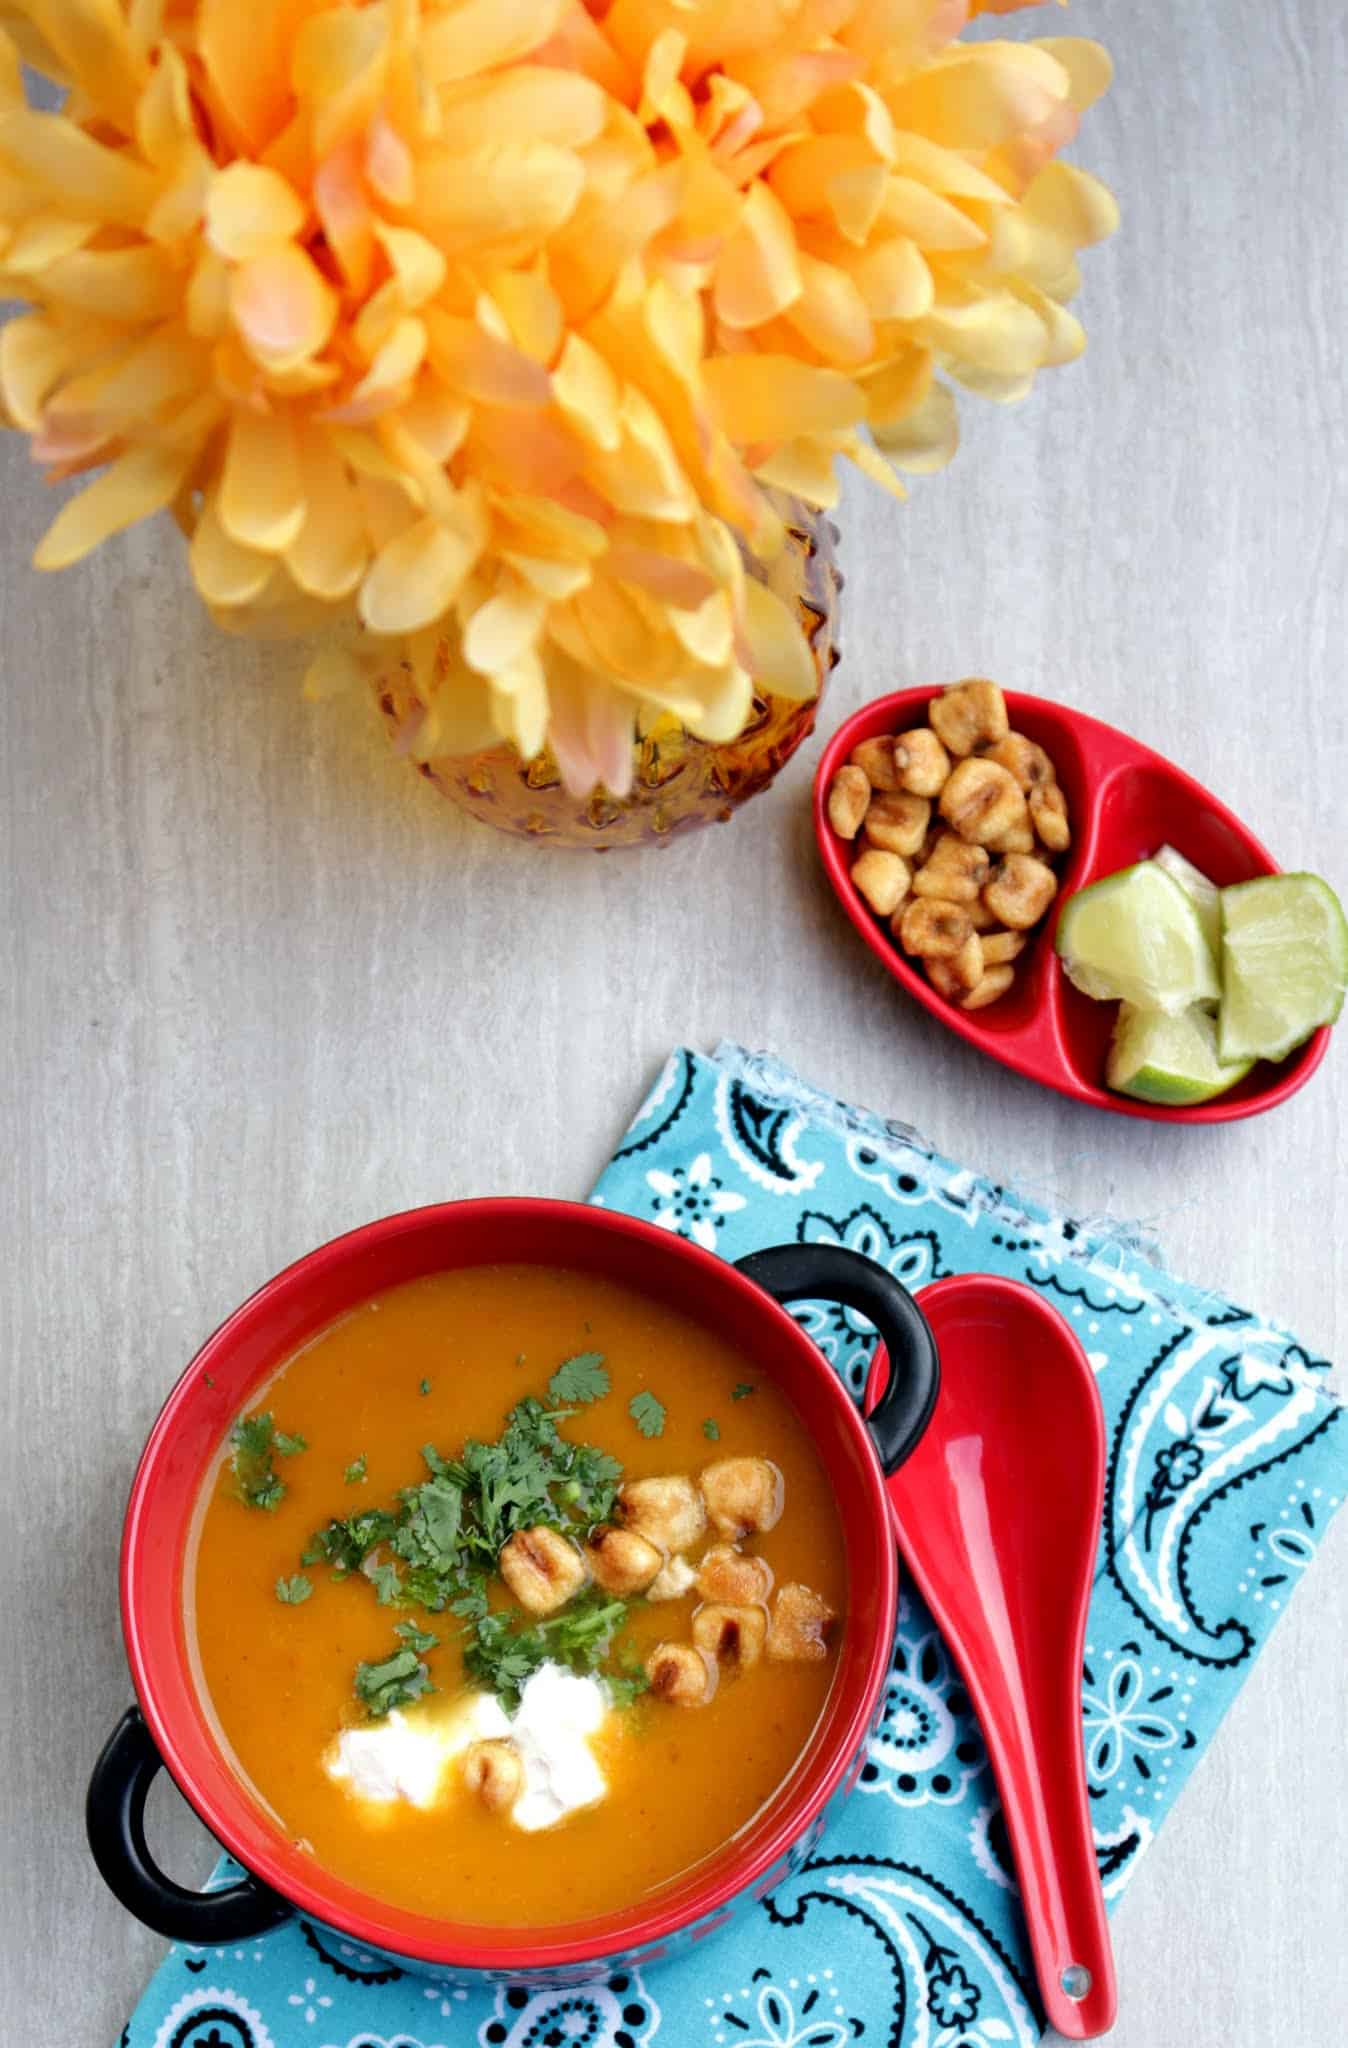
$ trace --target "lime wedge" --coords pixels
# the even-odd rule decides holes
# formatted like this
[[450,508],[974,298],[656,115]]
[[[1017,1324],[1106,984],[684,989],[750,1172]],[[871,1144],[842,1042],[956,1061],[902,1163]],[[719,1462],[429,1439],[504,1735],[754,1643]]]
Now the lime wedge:
[[1256,1058],[1281,1060],[1323,1024],[1334,1022],[1339,1016],[1348,979],[1348,925],[1338,898],[1323,880],[1308,873],[1263,877],[1221,891],[1223,927],[1223,991],[1219,1022],[1219,1049],[1223,1059]]
[[1216,1021],[1209,1012],[1195,1006],[1173,1017],[1125,1003],[1120,1007],[1111,1043],[1106,1072],[1107,1085],[1118,1092],[1158,1105],[1187,1106],[1210,1100],[1228,1090],[1250,1070],[1252,1059],[1224,1064],[1218,1056]]
[[1220,889],[1207,876],[1175,848],[1166,844],[1153,857],[1155,862],[1174,878],[1191,898],[1198,912],[1206,939],[1215,959],[1221,961],[1221,926]]
[[1055,946],[1070,980],[1087,995],[1098,1000],[1118,999],[1175,1016],[1197,1002],[1216,1001],[1221,992],[1217,967],[1193,901],[1173,877],[1149,860],[1107,877],[1069,898],[1060,918]]

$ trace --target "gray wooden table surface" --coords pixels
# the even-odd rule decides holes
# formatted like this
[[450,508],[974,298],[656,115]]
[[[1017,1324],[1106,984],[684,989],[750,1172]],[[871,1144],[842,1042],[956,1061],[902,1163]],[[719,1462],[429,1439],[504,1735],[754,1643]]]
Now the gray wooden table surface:
[[[332,1232],[405,1204],[490,1191],[582,1194],[669,1046],[730,1036],[774,1050],[823,1085],[921,1125],[949,1152],[1086,1209],[1148,1218],[1177,1269],[1286,1319],[1330,1357],[1342,1353],[1348,1045],[1284,1111],[1228,1130],[1165,1129],[1081,1109],[985,1063],[906,1001],[837,917],[813,854],[806,798],[817,742],[735,823],[653,854],[550,858],[465,822],[388,754],[368,712],[304,706],[279,655],[216,639],[188,597],[178,545],[159,524],[59,581],[24,566],[46,508],[18,443],[0,449],[0,1246],[5,1677],[0,1693],[0,1828],[8,1903],[0,1924],[0,2036],[46,2048],[112,2043],[159,1949],[104,1893],[83,1850],[81,1790],[96,1747],[129,1698],[115,1604],[118,1521],[136,1453],[163,1395],[199,1340],[255,1283]],[[1078,703],[1166,751],[1219,790],[1289,866],[1319,868],[1348,891],[1343,328],[1348,311],[1345,9],[1329,0],[1080,0],[1068,26],[1114,40],[1120,79],[1079,153],[1120,191],[1125,231],[1087,263],[1088,356],[1014,410],[967,405],[964,452],[901,511],[856,490],[845,508],[846,654],[820,723],[895,685],[977,671]],[[1348,2025],[1348,1530],[1337,1530],[1117,1915],[1122,2048],[1340,2048]],[[173,1794],[155,1797],[158,1837],[184,1872],[205,1868],[207,1843]]]

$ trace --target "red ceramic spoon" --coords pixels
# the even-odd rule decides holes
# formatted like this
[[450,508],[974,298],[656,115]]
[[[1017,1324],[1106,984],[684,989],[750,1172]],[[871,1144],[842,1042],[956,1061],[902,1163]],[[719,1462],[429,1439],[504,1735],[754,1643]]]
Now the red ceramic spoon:
[[[1154,1106],[1108,1091],[1102,1079],[1117,1004],[1092,1002],[1068,983],[1053,954],[1056,909],[1021,957],[1012,989],[1000,1002],[971,1014],[946,1001],[905,956],[850,883],[852,847],[831,830],[826,797],[834,774],[861,740],[923,724],[927,705],[937,692],[926,686],[880,698],[846,721],[827,746],[817,771],[814,798],[816,836],[831,883],[848,915],[871,949],[909,993],[970,1043],[1002,1063],[1077,1100],[1124,1114],[1172,1122],[1211,1123],[1240,1119],[1272,1107],[1304,1085],[1324,1057],[1330,1035],[1326,1026],[1281,1064],[1259,1063],[1232,1091],[1208,1103],[1180,1109]],[[1220,886],[1279,871],[1269,854],[1236,817],[1182,770],[1128,736],[1085,714],[1048,700],[1007,692],[1011,725],[1047,749],[1069,802],[1074,843],[1060,872],[1059,909],[1069,894],[1158,850],[1167,840]]]
[[[1070,2039],[1085,2039],[1109,2031],[1117,2013],[1114,1969],[1088,1809],[1082,1735],[1081,1676],[1088,1604],[1100,1534],[1106,1459],[1103,1414],[1091,1367],[1064,1320],[1032,1289],[1006,1279],[978,1275],[950,1278],[922,1290],[920,1300],[940,1352],[942,1385],[932,1419],[912,1455],[886,1483],[901,1553],[959,1665],[993,1763],[1014,1855],[1043,2004],[1050,2023]],[[868,1407],[883,1389],[889,1365],[878,1350],[868,1386]]]

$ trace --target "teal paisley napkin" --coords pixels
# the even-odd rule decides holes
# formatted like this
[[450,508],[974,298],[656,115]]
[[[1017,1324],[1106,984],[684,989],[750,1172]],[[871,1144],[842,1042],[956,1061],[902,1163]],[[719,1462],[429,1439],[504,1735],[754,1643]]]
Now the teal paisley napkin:
[[[1167,1275],[1134,1239],[1067,1219],[935,1154],[913,1130],[864,1115],[812,1090],[773,1060],[723,1046],[714,1059],[674,1053],[592,1196],[733,1258],[783,1239],[845,1243],[882,1263],[912,1288],[962,1270],[1002,1273],[1038,1287],[1073,1324],[1097,1372],[1109,1430],[1107,1500],[1082,1681],[1084,1734],[1097,1852],[1108,1901],[1119,1898],[1308,1566],[1348,1478],[1343,1412],[1326,1387],[1329,1368],[1278,1325]],[[644,2048],[658,2032],[677,2048],[847,2048],[1031,2048],[1042,2030],[1025,1934],[994,1784],[976,1721],[934,1622],[911,1590],[903,1597],[881,1725],[856,1790],[806,1864],[777,1891],[686,1957],[582,1988],[462,1987],[398,1969],[301,1918],[242,1948],[170,1951],[121,2039],[126,2048]],[[872,1340],[866,1324],[836,1306],[802,1304],[795,1312],[836,1371],[859,1392]]]

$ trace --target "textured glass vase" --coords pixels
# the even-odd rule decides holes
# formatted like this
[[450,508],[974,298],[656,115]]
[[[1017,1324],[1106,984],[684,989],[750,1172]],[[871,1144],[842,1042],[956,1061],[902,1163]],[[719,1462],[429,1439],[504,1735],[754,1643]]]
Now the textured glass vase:
[[[634,775],[629,795],[616,799],[601,787],[582,800],[568,793],[549,750],[526,764],[511,743],[503,742],[469,756],[441,756],[414,765],[439,790],[479,821],[547,845],[601,850],[661,842],[696,825],[728,819],[739,806],[766,787],[814,727],[819,700],[838,655],[836,641],[838,601],[842,580],[835,561],[836,530],[829,521],[792,503],[789,510],[787,546],[772,564],[748,563],[796,612],[809,640],[819,681],[819,696],[803,702],[756,694],[748,723],[734,741],[711,743],[696,739],[671,718],[634,743]],[[380,707],[395,742],[418,707],[405,672],[395,670],[377,684]]]

